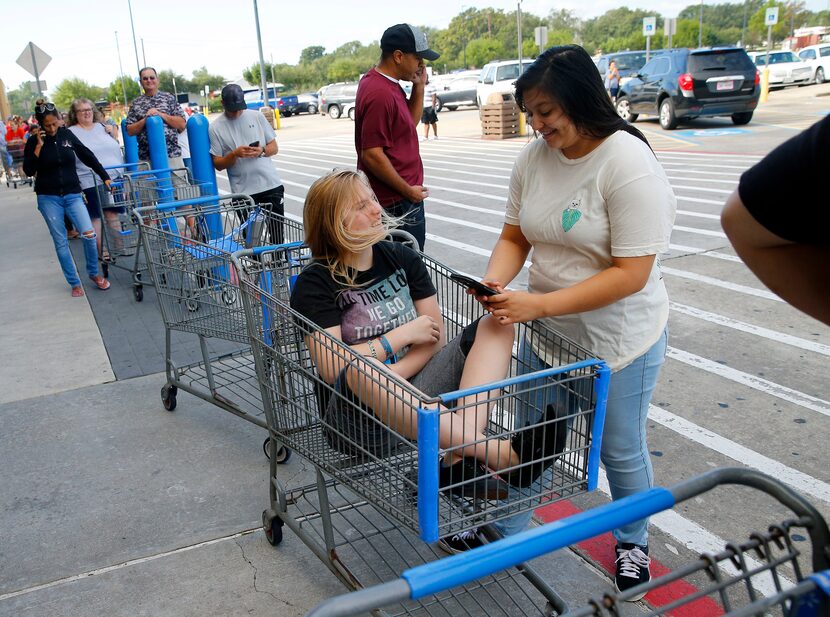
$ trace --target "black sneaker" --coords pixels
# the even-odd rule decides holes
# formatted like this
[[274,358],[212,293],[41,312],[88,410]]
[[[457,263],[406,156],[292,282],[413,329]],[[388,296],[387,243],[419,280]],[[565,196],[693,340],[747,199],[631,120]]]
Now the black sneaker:
[[514,470],[502,475],[507,482],[515,487],[524,488],[530,486],[553,462],[553,457],[564,451],[566,446],[568,430],[566,417],[569,413],[565,408],[549,404],[541,421],[532,428],[526,428],[516,433],[511,441],[512,448],[517,454],[521,462],[521,466]]
[[482,534],[476,529],[464,531],[449,537],[439,539],[437,545],[442,550],[450,554],[457,554],[485,545],[486,541]]
[[[648,553],[648,546],[642,546],[630,543],[619,543],[616,547],[617,558],[616,563],[615,586],[618,592],[626,592],[632,588],[651,580],[649,568],[650,560]],[[642,599],[646,594],[646,590],[631,597],[626,598],[627,601],[636,601]]]
[[490,500],[505,499],[508,494],[508,487],[506,483],[480,464],[477,460],[471,457],[466,457],[449,467],[445,467],[443,463],[439,463],[439,488],[450,487],[450,492],[459,496]]

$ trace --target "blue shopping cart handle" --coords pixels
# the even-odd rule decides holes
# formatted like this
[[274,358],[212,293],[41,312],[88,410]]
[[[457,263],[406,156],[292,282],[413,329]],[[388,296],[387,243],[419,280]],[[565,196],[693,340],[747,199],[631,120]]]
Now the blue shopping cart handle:
[[280,244],[265,245],[257,247],[251,249],[253,255],[259,256],[260,255],[267,252],[272,252],[288,250],[304,247],[305,243],[301,241]]
[[155,206],[155,209],[160,212],[166,212],[180,208],[203,204],[211,204],[216,203],[219,198],[220,197],[216,195],[194,198],[162,204]]
[[672,492],[664,488],[653,488],[644,492],[629,496],[594,509],[520,533],[457,555],[442,559],[405,571],[401,576],[410,586],[412,599],[416,599],[458,586],[574,544],[673,507],[676,502]]
[[125,163],[117,165],[105,166],[104,168],[105,170],[116,169],[121,169],[131,167],[137,167],[141,166],[145,164],[144,162],[137,162],[135,163]]

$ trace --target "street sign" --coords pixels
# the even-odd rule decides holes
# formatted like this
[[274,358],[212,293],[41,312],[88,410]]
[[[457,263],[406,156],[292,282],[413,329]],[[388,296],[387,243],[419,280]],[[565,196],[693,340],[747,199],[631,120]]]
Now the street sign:
[[647,17],[643,19],[643,36],[649,37],[654,35],[656,31],[656,17]]
[[534,29],[535,37],[535,41],[538,47],[542,48],[547,45],[548,37],[548,28],[545,26],[539,26]]
[[765,14],[765,25],[770,26],[775,26],[778,22],[778,7],[771,7],[766,9]]
[[677,18],[666,18],[664,21],[664,34],[667,36],[671,36],[676,35],[677,31]]
[[23,68],[29,73],[37,79],[50,62],[52,58],[33,43],[30,41],[17,60],[17,64]]
[[29,88],[32,92],[37,94],[42,90],[47,90],[48,88],[46,81],[41,79],[40,82],[40,90],[38,87],[38,81],[31,81],[27,82]]

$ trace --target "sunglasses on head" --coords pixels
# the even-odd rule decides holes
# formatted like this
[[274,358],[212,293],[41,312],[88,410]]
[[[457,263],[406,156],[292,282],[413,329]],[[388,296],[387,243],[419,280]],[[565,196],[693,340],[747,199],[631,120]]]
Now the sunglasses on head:
[[35,109],[37,113],[42,114],[48,111],[55,111],[56,107],[53,103],[43,103],[45,104],[37,105]]

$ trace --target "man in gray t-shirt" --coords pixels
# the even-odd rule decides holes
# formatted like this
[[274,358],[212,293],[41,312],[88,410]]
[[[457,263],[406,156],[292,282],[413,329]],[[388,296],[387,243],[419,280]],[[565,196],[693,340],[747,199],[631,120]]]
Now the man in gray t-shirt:
[[[222,96],[223,114],[210,124],[209,128],[210,150],[214,166],[218,171],[227,170],[232,192],[250,195],[256,203],[274,214],[284,215],[284,188],[276,168],[270,158],[277,154],[278,148],[275,132],[261,113],[247,109],[242,88],[234,83],[223,87]],[[283,238],[282,227],[269,219],[269,234],[271,243],[281,243]]]

